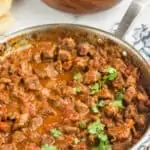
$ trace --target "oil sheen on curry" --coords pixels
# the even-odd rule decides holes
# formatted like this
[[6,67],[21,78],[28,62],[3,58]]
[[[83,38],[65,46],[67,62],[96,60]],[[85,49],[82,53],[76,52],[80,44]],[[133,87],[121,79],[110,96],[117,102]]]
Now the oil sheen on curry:
[[130,62],[126,60],[120,49],[113,44],[98,40],[94,45],[86,41],[79,42],[70,37],[63,37],[54,42],[49,40],[41,41],[34,44],[29,48],[25,50],[13,53],[0,62],[0,150],[112,150],[127,150],[140,139],[146,129],[150,107],[150,101],[148,96],[139,81],[140,74],[138,68],[135,68]]

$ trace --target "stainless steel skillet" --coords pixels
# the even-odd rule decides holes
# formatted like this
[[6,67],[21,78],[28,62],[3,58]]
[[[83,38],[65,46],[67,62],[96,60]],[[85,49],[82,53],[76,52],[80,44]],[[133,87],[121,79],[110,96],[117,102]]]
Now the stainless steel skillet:
[[[135,66],[139,68],[141,72],[141,76],[140,80],[143,85],[147,91],[150,96],[150,64],[148,64],[140,54],[131,46],[122,40],[121,39],[131,23],[131,22],[143,8],[143,0],[134,0],[128,10],[123,20],[120,25],[119,30],[116,31],[115,36],[111,34],[98,29],[85,26],[69,24],[52,24],[33,27],[26,29],[23,30],[8,36],[3,40],[0,41],[0,59],[2,59],[7,55],[12,53],[17,50],[21,50],[24,49],[29,46],[36,41],[45,39],[49,39],[53,40],[59,36],[59,35],[63,36],[67,35],[76,37],[83,40],[85,37],[94,42],[97,37],[113,42],[123,49],[121,50],[126,53],[128,58]],[[150,145],[150,121],[146,132],[138,143],[131,148],[133,150],[146,150],[147,146]]]

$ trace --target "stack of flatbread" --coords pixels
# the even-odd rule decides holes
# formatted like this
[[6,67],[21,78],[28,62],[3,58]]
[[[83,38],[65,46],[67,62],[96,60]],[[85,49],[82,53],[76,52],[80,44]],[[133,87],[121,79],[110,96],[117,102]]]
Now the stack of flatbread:
[[12,4],[12,0],[0,0],[0,35],[4,34],[11,26],[13,24],[14,20],[14,19],[11,14],[10,11],[11,6]]

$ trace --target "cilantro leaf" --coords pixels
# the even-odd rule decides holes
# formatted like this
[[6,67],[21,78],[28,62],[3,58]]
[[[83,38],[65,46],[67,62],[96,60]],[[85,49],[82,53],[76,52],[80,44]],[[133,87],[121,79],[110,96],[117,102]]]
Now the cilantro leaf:
[[73,78],[75,80],[78,82],[81,82],[82,80],[82,74],[80,73],[78,73],[74,75]]
[[92,148],[92,150],[111,150],[111,146],[110,145],[108,141],[108,143],[106,142],[100,141],[99,145],[95,147]]
[[41,150],[57,150],[56,146],[52,145],[44,144],[43,146],[42,144]]
[[90,95],[95,95],[93,94],[98,93],[101,87],[100,83],[96,83],[94,84],[89,86],[90,91]]
[[112,103],[112,104],[121,109],[123,109],[124,108],[123,103],[123,93],[122,92],[118,92],[115,97],[115,99]]
[[99,113],[99,110],[97,105],[95,104],[91,106],[91,109],[93,113]]
[[79,126],[81,129],[85,129],[86,127],[86,125],[84,121],[79,121]]
[[105,105],[103,100],[100,100],[97,104],[98,107],[104,107]]
[[53,129],[50,131],[52,136],[56,138],[58,138],[62,135],[61,131],[58,130],[54,128],[55,129]]
[[103,78],[104,82],[111,81],[115,80],[118,74],[117,70],[114,68],[110,66],[107,66],[106,68],[107,76],[106,74]]
[[88,125],[88,132],[91,134],[96,134],[96,135],[102,131],[103,131],[104,127],[104,126],[100,121],[99,119],[94,122]]
[[80,93],[81,92],[81,88],[79,87],[74,87],[73,89],[76,93]]

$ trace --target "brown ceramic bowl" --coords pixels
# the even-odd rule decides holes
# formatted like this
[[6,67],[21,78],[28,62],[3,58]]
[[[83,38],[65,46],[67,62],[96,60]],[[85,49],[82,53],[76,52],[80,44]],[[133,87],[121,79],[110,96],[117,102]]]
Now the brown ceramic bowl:
[[74,13],[79,13],[79,14],[95,12],[95,11],[104,10],[110,8],[119,2],[123,0],[43,0],[44,2],[54,8],[59,9],[63,11]]

